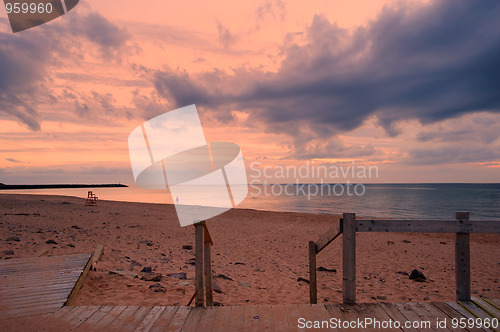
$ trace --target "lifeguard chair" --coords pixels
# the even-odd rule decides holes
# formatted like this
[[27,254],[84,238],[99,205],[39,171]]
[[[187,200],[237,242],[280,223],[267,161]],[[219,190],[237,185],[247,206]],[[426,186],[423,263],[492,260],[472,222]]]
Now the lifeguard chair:
[[93,206],[97,205],[97,201],[98,197],[91,191],[88,191],[88,196],[86,200],[86,206]]

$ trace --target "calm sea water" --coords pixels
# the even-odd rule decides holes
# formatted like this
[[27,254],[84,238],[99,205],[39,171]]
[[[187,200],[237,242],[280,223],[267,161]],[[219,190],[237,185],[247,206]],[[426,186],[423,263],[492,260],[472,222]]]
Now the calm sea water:
[[[361,216],[377,218],[453,218],[454,211],[469,211],[472,219],[495,219],[500,220],[500,184],[365,184],[362,196],[361,187],[357,187],[357,195],[354,191],[354,187],[350,187],[351,195],[348,194],[345,185],[343,194],[339,195],[342,191],[341,186],[325,185],[306,185],[302,187],[295,184],[281,185],[256,185],[249,187],[249,196],[237,207],[264,210],[313,213],[324,214],[340,214],[344,212],[354,212]],[[108,200],[155,203],[172,203],[172,197],[167,191],[149,190],[131,186],[127,188],[99,188],[94,191],[100,199]],[[0,191],[0,194],[8,193],[62,195],[82,197],[86,197],[88,189],[78,189],[16,190]]]

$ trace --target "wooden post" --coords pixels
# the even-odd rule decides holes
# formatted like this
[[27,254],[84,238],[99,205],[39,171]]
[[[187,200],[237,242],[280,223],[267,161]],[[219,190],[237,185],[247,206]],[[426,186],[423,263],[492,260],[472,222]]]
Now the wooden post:
[[356,227],[356,218],[355,213],[344,213],[343,216],[343,288],[343,304],[352,304],[356,303]]
[[211,246],[212,244],[210,239],[210,235],[208,232],[208,228],[203,220],[204,236],[204,272],[205,280],[206,302],[206,306],[213,306],[213,289],[212,278],[211,257]]
[[195,286],[196,292],[195,307],[204,306],[204,285],[203,281],[204,271],[204,226],[202,222],[194,223],[195,229]]
[[310,304],[317,304],[317,286],[316,265],[317,247],[315,242],[310,240],[309,245],[309,270],[310,292]]
[[[470,233],[456,233],[455,250],[455,265],[456,287],[456,297],[457,301],[470,301],[471,299],[470,265]],[[459,222],[469,223],[469,212],[455,212],[455,219]]]

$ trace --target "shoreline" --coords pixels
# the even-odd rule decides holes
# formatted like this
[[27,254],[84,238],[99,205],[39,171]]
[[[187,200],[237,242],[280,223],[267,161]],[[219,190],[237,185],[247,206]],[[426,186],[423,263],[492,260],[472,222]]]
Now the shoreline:
[[112,188],[129,187],[128,185],[122,184],[63,184],[49,184],[27,185],[7,185],[2,183],[0,186],[0,190],[21,190],[44,189],[60,189],[83,188]]
[[[49,255],[91,253],[100,244],[105,245],[105,253],[96,270],[89,273],[74,305],[186,305],[194,291],[194,227],[179,227],[173,204],[142,203],[99,200],[98,206],[87,207],[83,198],[51,195],[3,194],[0,198],[0,258],[33,257],[42,249],[49,249]],[[308,242],[317,240],[332,224],[338,222],[340,216],[285,212],[276,212],[245,209],[234,209],[206,221],[214,243],[212,250],[214,285],[220,292],[214,292],[214,300],[225,305],[303,303],[309,302],[309,285],[297,278],[308,278]],[[357,302],[453,301],[455,297],[454,270],[454,238],[452,234],[388,233],[359,233],[357,250]],[[471,275],[473,296],[500,298],[500,244],[497,235],[471,234]],[[318,303],[342,302],[341,241],[337,239],[318,255],[317,265],[336,272],[318,271]],[[422,270],[429,282],[421,283],[410,280],[405,274],[414,269]],[[154,273],[162,274],[159,282],[141,280],[144,267],[151,267]],[[11,236],[19,236],[19,241],[5,241]],[[7,250],[12,250],[14,255],[5,255]],[[51,239],[58,244],[46,244]]]

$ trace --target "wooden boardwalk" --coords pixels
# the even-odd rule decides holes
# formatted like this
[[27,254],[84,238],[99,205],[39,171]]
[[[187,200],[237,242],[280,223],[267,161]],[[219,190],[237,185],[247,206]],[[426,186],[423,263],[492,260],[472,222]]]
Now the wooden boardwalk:
[[62,307],[67,301],[88,264],[91,256],[90,254],[45,257],[23,258],[0,261],[0,319],[51,313]]
[[[44,322],[62,329],[88,331],[204,331],[302,331],[307,329],[299,327],[299,317],[311,321],[329,321],[334,318],[347,322],[357,322],[359,318],[363,323],[367,317],[380,322],[399,321],[402,327],[389,329],[395,331],[478,331],[483,330],[478,328],[454,328],[452,319],[469,318],[487,318],[491,320],[495,317],[500,318],[500,300],[475,299],[474,301],[453,303],[377,303],[348,305],[334,304],[313,304],[238,306],[208,307],[164,306],[97,306],[65,307],[46,317]],[[358,326],[358,330],[373,330],[378,326],[366,325]],[[321,328],[313,330],[335,330],[325,325]],[[444,322],[442,326],[437,326],[437,320]],[[406,327],[406,322],[410,322],[414,326]],[[486,330],[499,331],[499,328]]]

